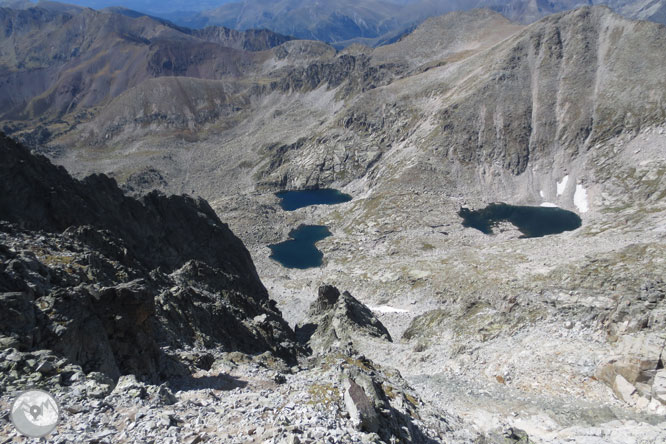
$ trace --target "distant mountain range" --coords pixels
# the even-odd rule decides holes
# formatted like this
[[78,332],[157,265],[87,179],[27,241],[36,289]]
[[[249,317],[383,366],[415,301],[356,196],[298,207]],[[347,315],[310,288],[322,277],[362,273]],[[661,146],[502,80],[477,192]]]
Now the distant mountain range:
[[179,27],[163,20],[143,16],[138,18],[110,11],[97,11],[52,3],[37,8],[19,9],[0,8],[0,28],[4,37],[0,40],[0,77],[3,86],[0,90],[1,118],[29,119],[39,116],[68,114],[77,109],[88,108],[104,103],[149,78],[163,76],[188,76],[206,79],[238,78],[251,66],[257,64],[255,52],[271,48],[292,39],[266,30],[240,32],[226,28],[216,27],[194,30]]
[[[181,0],[71,0],[72,5],[85,6],[100,10],[105,8],[134,17],[145,15],[166,19],[178,25],[193,28],[203,28],[207,26],[222,26],[237,30],[265,29],[302,39],[318,40],[330,43],[339,48],[347,46],[352,43],[360,43],[370,46],[379,46],[397,41],[429,17],[441,15],[449,12],[485,8],[498,12],[513,21],[528,24],[549,15],[582,6],[606,5],[627,18],[655,21],[666,25],[666,0],[428,0],[341,0],[334,2],[315,0],[203,0],[192,3]],[[28,0],[0,0],[0,5],[24,9],[36,4]],[[40,0],[39,6],[53,9],[57,3]]]
[[[527,164],[552,152],[573,152],[623,131],[633,131],[662,120],[663,72],[666,28],[658,24],[624,20],[604,7],[589,7],[554,15],[526,27],[485,8],[430,18],[398,42],[375,48],[353,44],[341,52],[322,42],[298,40],[268,31],[236,31],[218,26],[192,30],[148,17],[133,18],[110,11],[63,12],[40,7],[24,9],[0,9],[0,85],[0,130],[44,151],[77,172],[99,167],[97,156],[105,157],[105,171],[117,173],[118,181],[139,186],[152,181],[178,192],[196,190],[207,197],[232,186],[301,187],[327,186],[344,170],[346,178],[361,177],[389,150],[416,131],[414,125],[425,125],[415,145],[442,147],[444,156],[469,165],[500,165],[512,174],[523,174]],[[194,157],[187,151],[194,146],[202,152]],[[80,147],[85,158],[77,157],[77,150],[62,147]],[[141,176],[144,166],[155,169]],[[176,148],[183,142],[188,150]]]
[[344,46],[355,41],[373,46],[392,42],[427,18],[454,11],[468,10],[476,8],[488,8],[500,13],[511,20],[523,23],[531,23],[548,15],[582,6],[604,4],[626,17],[666,23],[666,0],[639,0],[635,1],[617,0],[604,1],[594,0],[407,0],[400,1],[382,0],[342,0],[334,2],[311,0],[245,0],[223,4],[219,7],[192,14],[167,14],[163,16],[179,24],[196,28],[211,25],[220,25],[239,30],[257,28],[266,28],[282,34],[292,35],[298,38],[319,40]]

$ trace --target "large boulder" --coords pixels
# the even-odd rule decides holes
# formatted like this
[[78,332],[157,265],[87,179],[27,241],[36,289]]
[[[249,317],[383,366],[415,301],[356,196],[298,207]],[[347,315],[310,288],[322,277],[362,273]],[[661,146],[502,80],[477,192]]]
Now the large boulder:
[[36,324],[34,306],[34,298],[30,292],[24,291],[19,292],[12,292],[0,293],[0,322],[0,349],[9,348],[30,349],[33,344]]
[[624,336],[619,339],[615,345],[613,354],[598,368],[596,376],[610,386],[614,384],[616,375],[620,375],[632,384],[639,383],[651,383],[660,365],[665,342],[661,335],[655,334],[638,334]]
[[74,362],[79,363],[86,372],[99,371],[116,381],[121,374],[135,374],[151,379],[158,379],[160,352],[148,320],[154,315],[154,303],[151,289],[139,280],[112,287],[108,287],[92,292],[83,288],[75,289],[59,289],[39,299],[38,304],[42,329],[40,347],[50,349]]
[[346,377],[343,387],[343,395],[346,408],[354,425],[364,432],[375,433],[379,431],[380,421],[379,415],[373,403],[368,396],[363,388],[352,379]]
[[615,345],[614,353],[597,368],[596,377],[611,387],[616,396],[628,404],[643,408],[648,406],[651,398],[661,401],[656,394],[661,393],[661,374],[663,367],[665,337],[655,332],[622,336]]

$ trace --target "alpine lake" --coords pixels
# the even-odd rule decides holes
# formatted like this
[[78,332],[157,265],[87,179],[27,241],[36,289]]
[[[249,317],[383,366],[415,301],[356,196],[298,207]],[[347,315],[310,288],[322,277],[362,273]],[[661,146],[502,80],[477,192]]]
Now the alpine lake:
[[[316,248],[316,243],[332,234],[325,225],[301,225],[297,228],[290,231],[288,240],[275,244],[269,245],[271,252],[269,257],[287,268],[305,269],[318,267],[322,265],[323,259],[323,253]],[[350,201],[352,197],[334,189],[318,189],[314,190],[283,191],[275,194],[281,199],[280,206],[284,211],[294,211],[301,208],[313,205],[332,205]]]
[[482,209],[476,210],[471,210],[467,208],[461,208],[457,215],[463,218],[462,225],[466,227],[474,228],[486,234],[493,234],[493,227],[502,222],[509,222],[513,225],[522,233],[521,238],[531,238],[557,234],[574,230],[580,227],[582,223],[581,219],[576,213],[556,207],[515,206],[504,203],[492,203]]

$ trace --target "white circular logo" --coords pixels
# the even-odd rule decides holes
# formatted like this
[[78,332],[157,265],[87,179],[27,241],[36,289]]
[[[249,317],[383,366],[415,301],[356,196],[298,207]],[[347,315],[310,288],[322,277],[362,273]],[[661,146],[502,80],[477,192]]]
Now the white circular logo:
[[47,435],[53,431],[59,422],[60,414],[60,409],[54,397],[47,392],[35,389],[23,392],[13,403],[11,409],[11,421],[19,432],[28,437],[42,437]]

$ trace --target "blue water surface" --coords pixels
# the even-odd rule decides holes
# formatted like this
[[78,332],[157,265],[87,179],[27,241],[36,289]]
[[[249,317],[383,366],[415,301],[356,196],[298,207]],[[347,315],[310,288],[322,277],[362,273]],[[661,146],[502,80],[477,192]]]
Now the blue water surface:
[[503,203],[493,203],[482,209],[472,210],[462,207],[458,213],[463,219],[462,226],[478,229],[486,234],[493,234],[493,227],[504,220],[513,224],[524,235],[520,237],[526,238],[539,237],[556,234],[577,229],[582,225],[581,218],[575,213],[560,208],[549,207],[516,206]]
[[323,253],[315,247],[315,243],[331,235],[327,227],[318,225],[302,225],[289,233],[289,240],[276,244],[268,245],[272,252],[269,257],[275,260],[285,267],[290,268],[304,269],[318,267],[322,265],[323,257]]
[[337,190],[333,189],[317,189],[315,190],[307,190],[285,191],[276,193],[276,196],[281,199],[280,206],[287,211],[291,211],[308,206],[325,204],[328,205],[342,203],[350,201],[352,197]]

